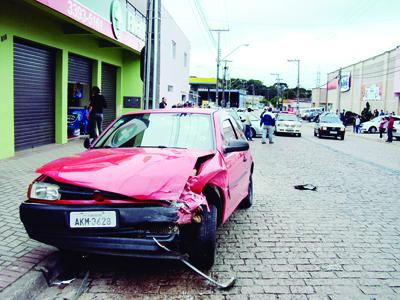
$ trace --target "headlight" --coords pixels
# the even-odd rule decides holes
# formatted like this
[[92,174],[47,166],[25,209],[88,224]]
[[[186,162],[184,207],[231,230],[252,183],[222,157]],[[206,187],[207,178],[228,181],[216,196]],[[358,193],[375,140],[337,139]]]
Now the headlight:
[[41,182],[36,182],[32,184],[32,185],[30,193],[30,198],[43,200],[47,200],[52,201],[61,199],[60,198],[59,187],[58,185]]
[[345,131],[345,128],[340,128],[340,131]]
[[327,130],[327,127],[322,127],[322,130],[325,131]]

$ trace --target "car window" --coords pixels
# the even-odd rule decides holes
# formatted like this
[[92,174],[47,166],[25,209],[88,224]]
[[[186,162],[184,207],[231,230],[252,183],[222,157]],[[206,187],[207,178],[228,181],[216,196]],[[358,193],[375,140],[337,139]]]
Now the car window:
[[290,115],[284,114],[280,114],[279,116],[278,114],[277,121],[298,121],[298,119],[296,115]]
[[93,148],[120,148],[143,147],[158,147],[181,148],[209,150],[214,150],[213,127],[211,117],[205,114],[179,113],[147,113],[143,114],[137,114],[127,115],[122,117],[114,123],[112,127],[100,138]]
[[237,139],[237,136],[230,120],[228,119],[223,121],[223,141],[225,146],[228,146],[229,144],[229,140],[233,139]]
[[231,123],[233,127],[235,132],[238,139],[246,139],[242,128],[240,126],[235,119],[231,119]]

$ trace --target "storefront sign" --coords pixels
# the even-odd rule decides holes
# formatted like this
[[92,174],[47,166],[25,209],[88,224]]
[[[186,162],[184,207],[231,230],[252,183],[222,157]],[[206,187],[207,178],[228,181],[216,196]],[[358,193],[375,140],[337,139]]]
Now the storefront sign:
[[373,84],[368,86],[364,85],[363,88],[363,101],[380,101],[382,97],[382,91],[381,84]]
[[340,80],[340,90],[342,93],[345,92],[349,91],[351,87],[351,74],[349,73],[343,73]]
[[[121,43],[126,45],[135,50],[139,51],[144,47],[146,20],[145,17],[128,2],[118,0],[93,2],[81,0],[68,0],[64,1],[56,0],[36,0],[37,2],[49,7],[58,12],[63,14],[80,23],[106,36],[117,40]],[[97,5],[100,13],[94,11],[96,7],[92,5]],[[86,2],[86,6],[81,2]],[[87,6],[92,8],[90,9]]]
[[140,109],[141,107],[141,98],[139,97],[128,96],[124,96],[123,99],[123,107],[126,108],[135,108]]

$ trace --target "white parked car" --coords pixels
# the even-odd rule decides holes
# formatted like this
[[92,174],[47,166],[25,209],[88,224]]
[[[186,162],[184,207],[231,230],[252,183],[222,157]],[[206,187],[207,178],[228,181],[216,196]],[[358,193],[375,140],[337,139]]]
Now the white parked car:
[[292,114],[279,113],[276,117],[275,130],[275,134],[286,134],[297,135],[295,136],[301,137],[301,131],[302,123],[298,117],[296,115]]
[[[384,117],[388,118],[388,116],[378,116],[369,121],[361,123],[360,129],[361,133],[375,133],[379,131],[379,127],[382,117]],[[395,121],[400,121],[400,117],[398,116],[394,116]]]
[[[262,133],[262,128],[260,125],[260,119],[259,117],[252,114],[251,115],[251,125],[252,137],[261,137]],[[237,112],[242,122],[244,122],[244,112],[239,112],[239,111]]]
[[394,123],[393,136],[396,140],[400,140],[400,121],[395,121]]

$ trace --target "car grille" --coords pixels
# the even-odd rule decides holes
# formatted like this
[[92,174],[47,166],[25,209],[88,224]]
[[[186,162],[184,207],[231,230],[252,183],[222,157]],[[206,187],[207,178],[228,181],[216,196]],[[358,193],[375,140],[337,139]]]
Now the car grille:
[[327,130],[338,131],[340,131],[340,127],[327,127]]
[[116,193],[106,192],[108,191],[103,191],[72,185],[58,182],[50,178],[46,178],[44,181],[49,183],[56,184],[60,187],[59,191],[61,195],[61,200],[93,200],[95,193],[100,194],[105,198],[111,200],[128,200],[132,198]]

